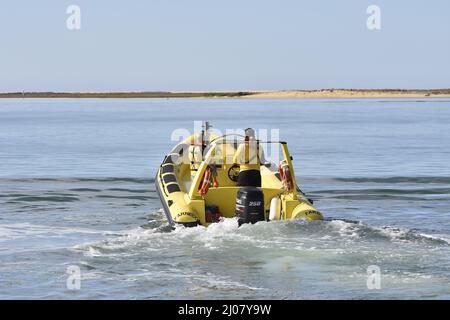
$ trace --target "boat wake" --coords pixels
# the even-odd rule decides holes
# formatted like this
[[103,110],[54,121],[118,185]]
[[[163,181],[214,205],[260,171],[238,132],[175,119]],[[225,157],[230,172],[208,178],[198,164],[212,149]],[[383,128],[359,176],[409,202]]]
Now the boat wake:
[[226,252],[230,247],[234,249],[238,247],[277,250],[317,250],[334,248],[338,251],[351,245],[363,247],[374,247],[380,244],[384,246],[402,245],[422,245],[428,248],[436,246],[450,246],[450,240],[444,236],[427,234],[417,229],[405,229],[389,226],[374,227],[355,221],[343,219],[328,219],[324,221],[305,222],[301,220],[262,222],[253,225],[245,225],[238,227],[237,219],[233,218],[224,219],[220,222],[211,225],[207,228],[200,226],[189,228],[178,226],[173,230],[170,226],[165,223],[162,209],[147,215],[151,220],[146,224],[140,227],[124,233],[122,235],[98,242],[79,245],[73,249],[83,252],[86,256],[112,255],[135,250],[155,251],[162,250],[169,250],[174,247],[186,250],[217,250]]

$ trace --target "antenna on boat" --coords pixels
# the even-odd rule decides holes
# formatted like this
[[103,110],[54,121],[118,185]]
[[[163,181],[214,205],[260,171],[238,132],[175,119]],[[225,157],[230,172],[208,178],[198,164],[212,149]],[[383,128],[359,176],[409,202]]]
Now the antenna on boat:
[[204,128],[205,133],[213,126],[207,121],[204,122],[202,127]]
[[208,141],[207,142],[208,135],[207,137],[209,129],[213,126],[207,121],[206,121],[202,123],[202,132],[201,136],[202,140],[202,145],[206,145]]
[[209,143],[208,134],[209,129],[213,126],[207,121],[206,121],[202,122],[202,124],[201,141],[202,157],[203,159],[205,149],[208,143]]

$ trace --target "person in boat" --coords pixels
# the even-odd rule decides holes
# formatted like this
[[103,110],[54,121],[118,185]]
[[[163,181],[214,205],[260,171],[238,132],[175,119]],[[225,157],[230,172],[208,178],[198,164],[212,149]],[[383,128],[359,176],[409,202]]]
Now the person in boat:
[[261,187],[261,176],[260,169],[261,163],[266,163],[263,150],[256,138],[254,129],[248,127],[245,131],[245,141],[239,145],[234,156],[233,161],[234,165],[239,165],[239,173],[237,181],[237,186],[246,186]]

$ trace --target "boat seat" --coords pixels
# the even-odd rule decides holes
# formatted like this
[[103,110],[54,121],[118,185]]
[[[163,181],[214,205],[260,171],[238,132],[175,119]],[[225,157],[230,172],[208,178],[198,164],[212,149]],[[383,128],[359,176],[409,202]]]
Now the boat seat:
[[235,217],[235,208],[236,196],[238,191],[241,187],[233,186],[224,186],[217,188],[211,187],[205,196],[205,205],[213,205],[218,206],[221,214],[225,217]]

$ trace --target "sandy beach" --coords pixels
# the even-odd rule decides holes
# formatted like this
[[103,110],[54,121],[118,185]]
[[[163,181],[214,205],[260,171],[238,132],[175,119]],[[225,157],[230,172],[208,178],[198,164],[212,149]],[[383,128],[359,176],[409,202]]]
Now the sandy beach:
[[260,92],[244,97],[253,98],[287,99],[309,99],[313,98],[324,99],[331,98],[329,99],[350,98],[414,98],[437,97],[450,97],[450,89],[428,90],[399,90],[395,89],[371,90],[336,89],[335,89],[325,89],[321,90],[292,90],[274,91]]

